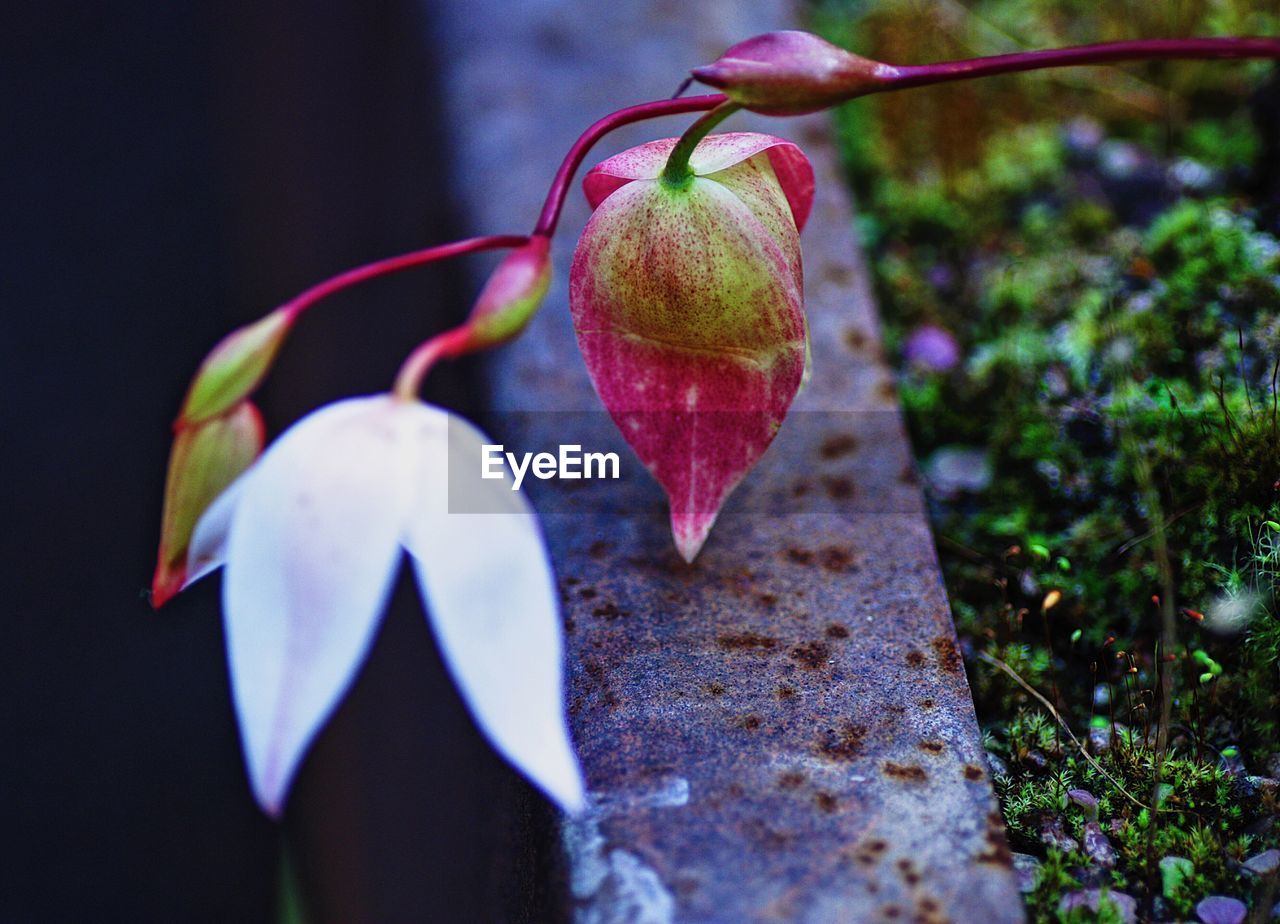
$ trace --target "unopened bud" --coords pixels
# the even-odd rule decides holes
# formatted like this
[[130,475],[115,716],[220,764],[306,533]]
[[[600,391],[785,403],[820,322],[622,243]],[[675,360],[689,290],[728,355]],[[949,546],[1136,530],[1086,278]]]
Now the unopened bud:
[[767,33],[751,38],[729,48],[716,62],[691,70],[695,78],[722,91],[734,102],[748,110],[770,115],[796,115],[818,111],[845,100],[881,89],[896,70],[892,67],[854,54],[807,32],[790,30]]
[[522,331],[537,310],[549,289],[552,273],[549,251],[549,237],[535,234],[526,244],[508,254],[494,271],[483,288],[465,325],[468,335],[465,342],[468,349],[486,348],[508,342]]
[[265,376],[292,324],[295,314],[286,308],[281,308],[250,324],[235,330],[215,346],[202,363],[191,384],[179,415],[179,425],[190,425],[221,415],[249,396]]
[[188,549],[196,523],[215,498],[257,458],[264,444],[264,432],[261,418],[255,406],[246,401],[222,416],[178,428],[171,451],[165,491],[159,552],[152,588],[152,605],[158,608],[179,592],[186,580]]

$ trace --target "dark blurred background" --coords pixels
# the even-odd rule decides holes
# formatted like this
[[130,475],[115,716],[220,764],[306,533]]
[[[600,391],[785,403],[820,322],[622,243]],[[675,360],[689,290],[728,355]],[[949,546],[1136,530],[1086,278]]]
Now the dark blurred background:
[[[153,613],[144,594],[154,563],[169,426],[191,372],[215,340],[320,279],[358,263],[449,239],[454,223],[448,197],[448,133],[433,104],[430,4],[410,1],[134,2],[9,4],[0,31],[0,289],[5,465],[0,592],[5,641],[0,647],[0,921],[276,921],[286,844],[311,920],[541,920],[543,804],[480,741],[443,670],[411,587],[401,584],[370,662],[302,768],[283,826],[270,822],[255,807],[245,778],[228,690],[216,578]],[[372,283],[318,307],[294,333],[260,399],[272,434],[325,400],[386,389],[406,350],[466,310],[472,291],[458,268],[445,268]],[[432,378],[432,399],[467,408],[482,402],[473,369]]]

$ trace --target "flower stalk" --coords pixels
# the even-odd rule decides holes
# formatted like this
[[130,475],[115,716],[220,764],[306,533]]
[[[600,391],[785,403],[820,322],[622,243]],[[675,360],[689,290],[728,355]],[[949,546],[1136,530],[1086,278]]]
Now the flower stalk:
[[671,187],[684,187],[692,180],[694,173],[690,166],[690,158],[700,142],[723,121],[742,107],[733,101],[726,101],[721,103],[694,122],[679,139],[670,154],[661,175],[662,182]]

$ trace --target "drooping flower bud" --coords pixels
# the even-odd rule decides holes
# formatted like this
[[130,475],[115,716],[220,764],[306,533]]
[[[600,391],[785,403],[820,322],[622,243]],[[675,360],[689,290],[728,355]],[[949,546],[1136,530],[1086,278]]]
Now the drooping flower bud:
[[265,376],[297,314],[286,308],[281,308],[252,323],[235,330],[216,345],[201,364],[190,386],[179,415],[179,425],[190,425],[221,415],[251,394]]
[[789,30],[768,33],[748,39],[731,47],[716,62],[691,70],[696,79],[718,89],[745,109],[769,115],[797,115],[817,111],[842,101],[880,89],[894,69],[890,66],[861,57],[807,32]]
[[215,498],[257,458],[264,445],[263,423],[255,406],[245,400],[224,415],[178,428],[171,452],[165,489],[159,552],[152,588],[152,605],[158,608],[179,592],[188,579],[188,549],[196,523]]
[[481,349],[502,344],[517,336],[524,328],[540,305],[550,286],[552,271],[549,253],[550,241],[547,236],[534,235],[527,243],[508,254],[493,272],[481,292],[465,325],[468,332],[466,343],[467,349]]
[[690,157],[691,179],[675,184],[660,177],[676,139],[653,142],[621,153],[592,169],[583,184],[594,211],[575,252],[570,279],[571,310],[578,342],[598,394],[630,445],[667,493],[676,546],[690,562],[700,549],[723,502],[770,444],[800,385],[805,368],[807,335],[803,306],[799,235],[812,203],[814,173],[796,145],[764,134],[735,133],[705,137]]

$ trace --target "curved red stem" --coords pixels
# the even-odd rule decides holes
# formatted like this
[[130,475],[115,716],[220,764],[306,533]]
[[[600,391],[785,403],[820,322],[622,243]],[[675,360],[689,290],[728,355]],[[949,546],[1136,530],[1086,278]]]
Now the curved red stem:
[[903,89],[965,79],[1054,67],[1092,65],[1154,59],[1213,59],[1280,58],[1280,38],[1205,38],[1133,40],[1009,54],[922,65],[895,66],[875,92]]
[[528,237],[521,235],[491,235],[460,240],[380,260],[348,270],[309,288],[282,306],[292,320],[317,302],[343,289],[370,279],[456,256],[484,250],[519,247],[528,242]]
[[701,96],[653,101],[625,108],[601,118],[582,133],[566,155],[551,184],[543,208],[533,232],[534,235],[549,236],[555,232],[571,180],[592,146],[605,135],[618,128],[628,124],[662,116],[709,110],[727,100],[721,93]]

